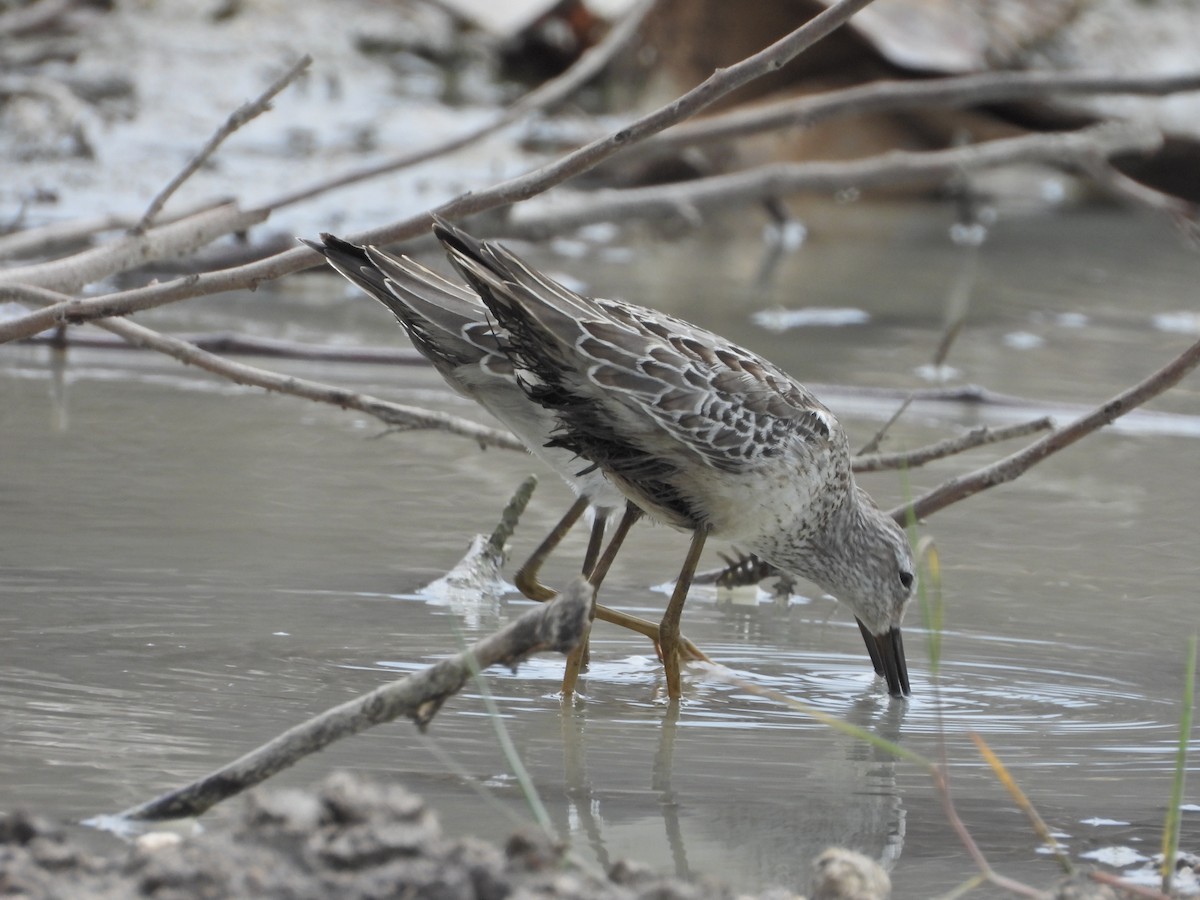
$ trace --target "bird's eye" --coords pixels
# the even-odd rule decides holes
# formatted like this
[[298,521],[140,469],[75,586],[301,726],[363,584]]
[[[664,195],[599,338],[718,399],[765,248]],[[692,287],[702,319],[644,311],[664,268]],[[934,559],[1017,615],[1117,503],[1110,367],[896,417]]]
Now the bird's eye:
[[911,589],[914,581],[914,576],[912,572],[906,571],[901,571],[899,574],[899,579],[903,587],[907,590]]

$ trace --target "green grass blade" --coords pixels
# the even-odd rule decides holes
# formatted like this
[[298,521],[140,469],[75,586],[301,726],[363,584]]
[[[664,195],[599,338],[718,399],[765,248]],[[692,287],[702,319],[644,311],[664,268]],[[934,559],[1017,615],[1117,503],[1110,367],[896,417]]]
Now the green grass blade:
[[931,676],[936,677],[939,671],[944,630],[944,614],[945,610],[940,567],[940,558],[936,546],[931,538],[925,537],[916,543],[916,556],[921,575],[918,584],[918,600],[927,634],[927,642]]
[[1162,893],[1170,894],[1175,866],[1175,857],[1179,846],[1181,826],[1181,807],[1184,790],[1187,752],[1191,733],[1194,699],[1194,686],[1197,656],[1197,637],[1194,633],[1189,641],[1181,715],[1180,732],[1173,783],[1163,831]]

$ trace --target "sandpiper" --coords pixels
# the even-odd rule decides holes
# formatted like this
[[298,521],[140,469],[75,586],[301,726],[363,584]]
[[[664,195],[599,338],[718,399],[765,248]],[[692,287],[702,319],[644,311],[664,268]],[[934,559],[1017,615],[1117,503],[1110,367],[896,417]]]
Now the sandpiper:
[[[900,625],[914,582],[913,558],[903,531],[853,482],[847,437],[834,416],[804,387],[768,361],[712,333],[671,316],[622,302],[585,298],[529,266],[498,244],[481,242],[441,219],[433,228],[451,260],[494,319],[493,345],[512,365],[512,378],[530,404],[551,414],[549,428],[537,413],[544,450],[564,451],[577,460],[564,471],[602,473],[633,508],[694,535],[658,632],[670,698],[681,696],[679,620],[693,574],[708,535],[735,542],[783,570],[810,579],[853,610],[876,668],[894,697],[910,693]],[[628,528],[618,530],[592,571],[603,576]],[[360,266],[356,283],[375,294]],[[359,250],[378,268],[376,249]],[[460,300],[466,292],[451,285]]]
[[[595,570],[608,521],[614,510],[625,508],[615,534],[627,532],[642,512],[611,485],[601,469],[589,467],[584,472],[574,452],[550,445],[557,419],[552,411],[530,401],[518,383],[514,367],[506,352],[507,337],[496,326],[479,297],[406,257],[395,256],[375,247],[362,247],[325,234],[321,243],[301,240],[324,255],[334,269],[392,311],[416,347],[454,391],[479,403],[512,431],[532,453],[554,469],[571,487],[578,497],[514,577],[518,589],[528,598],[545,602],[557,595],[538,580],[541,566],[590,505],[594,511],[591,534],[581,570],[597,588],[604,574]],[[659,645],[659,626],[653,622],[599,605],[594,612],[600,619],[638,631]],[[586,645],[570,657],[562,690],[569,695],[586,660]],[[686,638],[683,647],[687,658],[709,659]]]

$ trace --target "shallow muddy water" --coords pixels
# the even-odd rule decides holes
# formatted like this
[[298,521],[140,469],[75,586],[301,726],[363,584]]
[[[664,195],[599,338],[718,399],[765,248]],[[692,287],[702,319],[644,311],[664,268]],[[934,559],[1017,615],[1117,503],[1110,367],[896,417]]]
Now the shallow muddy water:
[[[532,459],[431,432],[388,434],[360,415],[240,388],[145,353],[71,349],[58,377],[45,347],[0,347],[0,722],[0,807],[28,807],[70,820],[118,810],[199,776],[317,712],[436,659],[528,608],[515,594],[466,609],[428,603],[418,590],[456,563],[474,532],[488,531]],[[977,731],[1000,756],[1074,857],[1121,847],[1148,857],[1156,851],[1173,766],[1187,636],[1196,629],[1199,394],[1195,375],[1126,426],[1094,436],[1007,485],[936,514],[922,528],[939,546],[947,605],[941,676],[932,680],[918,609],[906,627],[914,698],[892,702],[871,677],[854,621],[825,597],[729,604],[697,588],[684,615],[685,633],[744,679],[794,696],[927,755],[944,743],[959,814],[997,870],[1045,886],[1058,870],[968,738]],[[806,884],[809,860],[827,844],[849,844],[886,862],[900,897],[945,891],[973,874],[924,773],[727,682],[691,672],[681,709],[669,711],[653,649],[642,638],[599,624],[583,698],[565,708],[556,695],[562,660],[542,656],[513,672],[489,672],[490,692],[553,820],[583,858],[603,863],[627,855],[666,872],[715,875],[742,890]],[[937,343],[945,298],[969,253],[948,241],[943,209],[862,206],[809,208],[810,241],[760,285],[757,223],[728,221],[709,234],[663,244],[633,232],[575,258],[575,244],[529,251],[548,271],[569,273],[591,290],[668,309],[743,342],[811,384],[928,387],[917,374]],[[1007,422],[1099,402],[1151,372],[1196,338],[1199,264],[1161,223],[1112,210],[1002,219],[980,252],[969,323],[948,360],[963,381],[1039,401],[1025,409],[922,403],[901,420],[888,449],[915,446],[984,422]],[[448,702],[424,737],[405,721],[344,741],[277,778],[307,785],[335,766],[398,779],[433,802],[448,830],[499,837],[530,817],[477,689]],[[387,312],[332,278],[308,276],[250,294],[193,301],[145,316],[146,324],[183,330],[240,330],[299,339],[403,346]],[[656,618],[687,541],[668,529],[639,526],[604,587],[606,603]],[[285,362],[265,364],[370,393],[486,420],[426,368]],[[866,323],[771,332],[753,324],[754,312],[806,306],[861,309]],[[566,488],[545,476],[513,542],[514,559],[528,552],[569,502]],[[833,388],[823,395],[861,446],[895,406]],[[1005,445],[910,473],[914,492],[1015,448]],[[562,583],[582,555],[582,530],[549,566],[549,580]],[[865,476],[866,487],[890,505],[906,494],[899,474]],[[1195,849],[1195,808],[1184,815],[1184,845]]]

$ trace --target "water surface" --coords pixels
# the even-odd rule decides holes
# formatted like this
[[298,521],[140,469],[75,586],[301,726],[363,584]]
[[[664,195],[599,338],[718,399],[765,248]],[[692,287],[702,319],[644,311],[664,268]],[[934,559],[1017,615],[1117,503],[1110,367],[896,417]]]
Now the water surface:
[[[473,533],[488,530],[533,459],[430,432],[392,433],[362,416],[232,385],[141,352],[71,350],[60,370],[46,348],[0,348],[0,778],[3,809],[29,807],[69,820],[120,809],[203,774],[311,715],[436,659],[528,608],[515,594],[465,610],[427,603],[418,590],[457,562]],[[1004,760],[1073,855],[1118,845],[1153,854],[1170,784],[1186,637],[1196,629],[1197,385],[1195,376],[1154,405],[1173,418],[1095,436],[1009,484],[935,515],[921,530],[938,544],[948,609],[940,678],[932,681],[917,609],[907,623],[914,698],[892,702],[870,675],[854,621],[825,597],[731,605],[700,589],[688,604],[685,633],[747,681],[787,693],[928,755],[944,745],[960,814],[998,871],[1045,886],[1057,870],[968,738],[977,731]],[[601,863],[631,855],[662,871],[717,875],[741,889],[805,885],[810,858],[830,843],[848,844],[886,861],[901,897],[947,890],[972,873],[924,773],[729,683],[692,673],[681,710],[667,710],[660,670],[645,639],[599,624],[583,698],[565,710],[556,695],[562,664],[549,656],[489,677],[503,720],[557,825],[583,858]],[[576,258],[573,245],[530,251],[550,271],[569,273],[590,289],[669,309],[741,341],[814,384],[913,388],[938,339],[945,297],[967,260],[946,237],[947,214],[923,207],[812,206],[810,241],[762,282],[757,222],[742,219],[673,243],[632,232]],[[980,253],[969,324],[948,360],[964,381],[1064,408],[1098,402],[1152,371],[1188,344],[1200,265],[1161,223],[1110,210],[1002,220]],[[477,689],[448,702],[424,738],[403,721],[341,743],[276,779],[306,785],[336,766],[399,779],[434,802],[448,829],[500,837],[529,816]],[[189,330],[241,330],[307,340],[403,345],[387,313],[333,279],[307,277],[251,294],[202,299],[144,315],[147,324]],[[687,542],[671,530],[641,526],[604,586],[607,603],[655,618]],[[424,368],[268,362],[306,377],[487,421]],[[1040,413],[925,403],[901,421],[888,449],[918,445],[981,423]],[[865,485],[888,505],[1008,450],[1002,447],[911,473],[868,476]],[[867,322],[772,332],[754,324],[753,313],[808,306],[865,311]],[[552,476],[543,479],[514,542],[513,557],[528,553],[570,499]],[[828,394],[858,446],[891,414],[892,402]],[[582,556],[582,530],[550,565],[547,578],[561,584]]]

